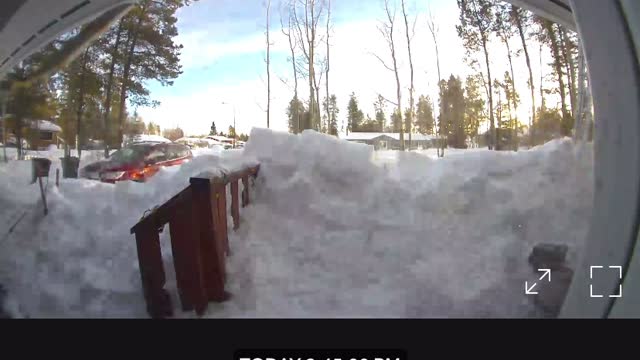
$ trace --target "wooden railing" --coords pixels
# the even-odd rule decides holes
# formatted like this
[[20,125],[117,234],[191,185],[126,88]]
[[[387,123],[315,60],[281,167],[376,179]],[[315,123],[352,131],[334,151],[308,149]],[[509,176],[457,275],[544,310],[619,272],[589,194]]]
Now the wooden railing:
[[194,311],[200,316],[205,312],[209,302],[223,302],[231,296],[224,289],[226,279],[225,256],[230,254],[227,230],[227,212],[226,185],[230,183],[231,203],[231,211],[235,230],[240,224],[239,181],[243,182],[242,201],[242,208],[249,204],[249,177],[256,177],[260,169],[258,165],[218,177],[208,178],[190,178],[190,185],[179,193],[144,217],[131,228],[131,233],[135,234],[142,285],[148,313],[153,319],[173,316],[173,309],[168,292],[164,288],[166,280],[158,234],[168,222],[169,226],[172,252],[179,297],[183,311]]

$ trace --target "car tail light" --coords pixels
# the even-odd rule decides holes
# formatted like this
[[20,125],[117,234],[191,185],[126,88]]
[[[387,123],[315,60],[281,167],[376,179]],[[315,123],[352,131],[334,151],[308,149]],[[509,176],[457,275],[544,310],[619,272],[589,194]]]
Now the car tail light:
[[127,179],[135,181],[143,181],[152,176],[158,171],[158,169],[152,166],[147,166],[142,169],[133,170],[127,171],[126,176]]

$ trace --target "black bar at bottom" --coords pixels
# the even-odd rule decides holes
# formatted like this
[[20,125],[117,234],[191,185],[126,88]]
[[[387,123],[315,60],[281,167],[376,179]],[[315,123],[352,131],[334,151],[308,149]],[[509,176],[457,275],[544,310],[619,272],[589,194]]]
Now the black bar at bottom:
[[235,352],[234,360],[326,360],[408,360],[407,351],[398,349],[304,349],[240,349]]

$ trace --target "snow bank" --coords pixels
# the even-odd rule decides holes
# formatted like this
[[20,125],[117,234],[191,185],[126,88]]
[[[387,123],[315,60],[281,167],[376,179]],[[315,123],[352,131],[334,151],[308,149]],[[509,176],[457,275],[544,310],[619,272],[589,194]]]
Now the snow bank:
[[437,160],[415,153],[395,153],[395,161],[380,165],[370,147],[337,140],[332,137],[305,132],[297,136],[254,129],[245,150],[261,161],[257,199],[247,211],[247,227],[230,239],[234,248],[229,279],[234,301],[210,310],[210,316],[307,317],[508,317],[539,316],[523,292],[524,281],[534,278],[526,260],[532,246],[539,242],[565,243],[571,245],[570,262],[575,262],[587,231],[591,204],[592,181],[589,149],[576,149],[568,139],[554,141],[532,151],[510,152],[469,151],[462,156],[452,156]]
[[[139,276],[135,239],[129,232],[145,211],[163,203],[188,185],[190,177],[203,173],[216,174],[233,171],[256,162],[238,153],[230,153],[223,156],[202,155],[181,166],[162,169],[146,183],[124,182],[113,185],[82,179],[61,179],[60,187],[56,188],[52,177],[47,188],[48,215],[43,217],[38,185],[29,185],[31,174],[31,161],[14,161],[0,167],[0,220],[3,225],[0,243],[0,282],[8,291],[8,307],[13,316],[51,317],[140,317],[146,314]],[[172,278],[167,229],[162,235],[163,249],[170,282]],[[22,217],[12,234],[8,234],[8,228]]]
[[[509,152],[471,151],[436,160],[419,153],[394,153],[382,160],[369,146],[351,143],[309,131],[295,135],[254,128],[244,150],[224,151],[222,155],[200,154],[183,166],[163,169],[146,184],[127,182],[113,185],[83,180],[63,180],[59,189],[49,185],[49,216],[40,215],[41,208],[33,205],[37,198],[35,185],[27,185],[31,165],[15,162],[0,167],[0,211],[12,208],[30,210],[13,233],[0,239],[0,281],[8,291],[10,312],[14,315],[42,317],[146,317],[139,276],[135,242],[128,230],[146,210],[165,201],[188,184],[188,178],[203,172],[229,171],[260,161],[261,167],[251,205],[242,211],[243,224],[237,232],[229,231],[233,256],[228,258],[228,289],[233,295],[231,302],[209,305],[208,317],[506,317],[538,316],[523,290],[524,282],[534,279],[526,260],[532,246],[540,241],[570,244],[569,262],[575,262],[587,230],[591,208],[592,174],[591,148],[576,148],[569,139],[557,140],[529,151]],[[169,290],[177,307],[175,283],[171,262],[167,228],[161,235]],[[9,223],[8,213],[0,213],[0,220]],[[26,200],[27,192],[36,196]]]

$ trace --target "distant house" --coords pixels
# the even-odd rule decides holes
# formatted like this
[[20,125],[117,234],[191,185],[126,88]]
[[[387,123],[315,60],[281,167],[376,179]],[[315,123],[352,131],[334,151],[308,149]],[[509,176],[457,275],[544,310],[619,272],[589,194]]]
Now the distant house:
[[234,139],[223,136],[215,135],[210,135],[205,138],[209,139],[214,140],[223,144],[224,144],[225,149],[227,149],[232,148],[234,143]]
[[[398,150],[401,148],[400,143],[400,133],[394,133],[362,132],[351,132],[343,138],[348,141],[367,144],[373,146],[375,150]],[[437,137],[432,135],[411,134],[411,142],[409,142],[409,134],[404,134],[405,148],[410,149],[420,148],[424,149],[436,147],[437,141]]]
[[59,144],[58,134],[62,132],[62,128],[54,123],[50,121],[46,120],[35,120],[31,122],[30,127],[32,131],[36,131],[32,141],[33,142],[32,147],[36,147],[39,149],[45,149],[52,145],[56,145],[56,148]]
[[[49,146],[54,145],[58,146],[60,142],[59,135],[63,128],[48,120],[25,120],[25,124],[29,123],[29,128],[25,127],[22,133],[23,142],[23,146],[28,146],[34,150],[38,150],[47,149]],[[16,132],[14,128],[10,128],[11,124],[7,123],[7,145],[16,145]],[[3,125],[1,120],[0,123],[0,142],[3,136],[2,131]]]
[[137,134],[139,135],[127,136],[124,137],[123,145],[127,145],[139,143],[171,143],[171,140],[159,135]]

